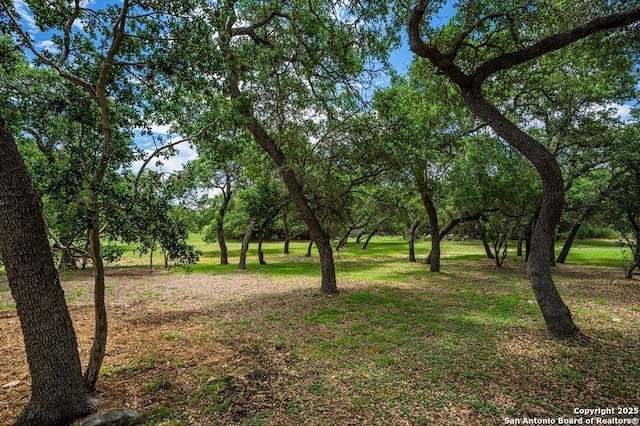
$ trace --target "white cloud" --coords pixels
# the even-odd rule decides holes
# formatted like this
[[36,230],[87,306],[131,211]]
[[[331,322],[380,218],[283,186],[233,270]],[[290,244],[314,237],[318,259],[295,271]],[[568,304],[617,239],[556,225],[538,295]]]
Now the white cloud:
[[632,119],[631,114],[631,106],[623,104],[610,104],[606,106],[615,110],[616,110],[616,114],[623,122],[627,122],[631,120]]
[[150,128],[151,131],[156,134],[167,135],[171,134],[170,133],[170,126],[168,125],[151,125]]
[[631,111],[631,107],[630,105],[614,103],[610,103],[603,106],[598,105],[591,108],[592,111],[596,112],[607,111],[611,111],[616,116],[623,122],[628,122],[632,121]]
[[14,6],[16,11],[23,21],[24,21],[26,32],[32,35],[40,31],[36,24],[35,19],[28,6],[24,0],[14,0]]
[[52,40],[44,40],[37,43],[36,46],[41,49],[52,53],[57,53],[60,51],[59,50]]
[[[176,146],[176,155],[166,159],[159,156],[154,157],[147,166],[147,169],[153,170],[160,173],[167,174],[171,174],[183,169],[185,164],[197,158],[198,156],[196,149],[187,142],[185,142]],[[144,160],[140,160],[132,163],[132,170],[137,174],[144,162]],[[145,153],[147,157],[155,151],[154,149],[145,149]],[[176,137],[166,142],[169,143],[182,139],[182,137]],[[159,162],[163,163],[160,165],[156,164]]]

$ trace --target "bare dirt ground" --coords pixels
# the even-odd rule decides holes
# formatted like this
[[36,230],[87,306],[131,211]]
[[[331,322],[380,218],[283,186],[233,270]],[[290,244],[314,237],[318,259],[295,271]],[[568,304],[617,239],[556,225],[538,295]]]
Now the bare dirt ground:
[[[101,409],[126,407],[145,412],[145,424],[167,426],[249,424],[287,425],[434,424],[494,425],[511,412],[545,416],[555,413],[569,414],[575,404],[591,404],[594,408],[617,404],[640,405],[640,366],[636,356],[640,333],[640,293],[637,283],[621,279],[618,271],[566,266],[557,275],[577,320],[595,340],[587,347],[562,346],[547,340],[536,311],[522,323],[504,326],[512,334],[466,345],[451,341],[452,358],[438,361],[450,366],[432,373],[428,351],[441,356],[431,344],[442,345],[448,329],[428,330],[417,353],[404,353],[403,346],[385,348],[385,340],[359,346],[349,340],[350,329],[368,336],[358,323],[347,323],[338,335],[331,315],[356,316],[347,305],[335,305],[351,295],[363,298],[362,289],[388,299],[393,291],[425,301],[448,297],[449,284],[428,286],[431,275],[415,275],[409,283],[390,283],[392,290],[347,280],[341,283],[343,294],[334,300],[319,299],[317,278],[272,279],[249,273],[193,275],[158,273],[135,268],[109,269],[107,279],[109,341],[96,396],[102,403]],[[30,396],[30,379],[16,310],[0,311],[0,425],[11,424]],[[81,359],[86,362],[93,334],[92,279],[89,271],[65,276],[63,283],[77,335]],[[500,270],[474,264],[474,268],[457,269],[450,279],[445,273],[439,279],[468,281],[498,301],[505,291],[501,283],[512,282],[518,292],[530,292],[520,264]],[[5,277],[0,277],[0,305],[12,302]],[[381,312],[395,322],[391,304]],[[595,371],[583,362],[606,367],[609,371]],[[384,338],[387,324],[373,324]],[[340,349],[351,344],[356,354]],[[482,358],[483,350],[498,358]],[[421,398],[406,398],[405,394],[422,394]],[[323,351],[315,358],[306,350]],[[304,318],[305,312],[315,312],[316,317]],[[381,355],[385,350],[399,361]],[[278,330],[265,329],[264,321]],[[481,332],[483,326],[469,322]],[[412,313],[412,304],[403,312]],[[470,312],[469,319],[480,318]],[[473,339],[473,331],[464,338]]]
[[[107,303],[109,323],[109,339],[97,396],[102,403],[101,410],[113,407],[126,407],[143,410],[157,401],[139,399],[137,384],[129,383],[117,374],[119,380],[111,380],[109,371],[120,373],[128,368],[135,371],[161,367],[165,362],[168,376],[154,384],[153,379],[148,386],[171,387],[173,392],[182,387],[202,386],[202,380],[214,382],[214,377],[205,377],[197,384],[187,384],[194,366],[206,370],[206,366],[229,367],[229,363],[240,364],[244,363],[242,353],[251,358],[260,358],[260,348],[241,348],[235,350],[212,341],[206,342],[208,351],[203,354],[202,347],[185,345],[182,338],[185,333],[204,335],[214,339],[218,333],[212,325],[213,317],[218,323],[241,316],[234,307],[241,306],[243,301],[270,295],[261,306],[253,306],[252,310],[268,312],[270,305],[279,304],[278,294],[296,292],[315,294],[319,285],[315,280],[274,280],[249,274],[217,275],[168,274],[163,271],[152,272],[139,268],[108,269],[107,276]],[[18,318],[14,310],[0,311],[0,425],[10,424],[28,400],[30,393],[30,377]],[[81,361],[86,362],[92,342],[94,321],[91,271],[73,273],[72,279],[63,279],[63,286],[77,335]],[[0,304],[12,302],[6,277],[0,275]],[[269,365],[288,355],[268,354],[266,361]],[[178,376],[170,361],[176,354],[180,356]],[[275,377],[257,377],[263,380],[269,379],[269,386],[275,386]],[[195,419],[201,418],[201,414],[195,412],[190,415]],[[199,420],[194,420],[192,424],[199,424]]]

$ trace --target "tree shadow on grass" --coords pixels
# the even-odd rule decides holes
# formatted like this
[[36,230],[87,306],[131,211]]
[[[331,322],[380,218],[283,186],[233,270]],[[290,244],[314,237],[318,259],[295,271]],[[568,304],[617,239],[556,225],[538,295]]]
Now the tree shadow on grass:
[[[213,377],[211,395],[202,395],[204,382],[172,403],[213,407],[220,422],[240,423],[259,418],[285,419],[285,425],[319,416],[314,424],[331,421],[340,423],[354,418],[384,422],[404,421],[419,422],[421,414],[402,411],[402,407],[420,405],[424,416],[453,415],[450,410],[470,410],[473,425],[496,421],[506,416],[567,416],[575,406],[598,406],[602,404],[627,404],[635,398],[640,377],[640,367],[633,353],[639,342],[637,330],[629,329],[623,336],[609,335],[589,343],[548,341],[541,321],[519,294],[486,294],[481,290],[451,282],[450,288],[424,289],[393,288],[381,285],[346,288],[338,297],[326,298],[311,290],[262,295],[191,311],[153,311],[135,319],[131,326],[150,331],[159,326],[180,331],[184,337],[174,348],[190,347],[207,352],[213,342],[224,347],[227,355],[216,364],[193,366],[204,377]],[[254,392],[276,399],[270,403],[251,397]],[[364,398],[370,403],[358,404],[359,398]],[[291,410],[297,406],[300,418]]]

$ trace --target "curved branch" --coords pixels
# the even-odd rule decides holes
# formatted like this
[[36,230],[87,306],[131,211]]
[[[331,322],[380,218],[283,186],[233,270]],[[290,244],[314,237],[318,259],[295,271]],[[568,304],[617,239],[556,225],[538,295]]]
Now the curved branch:
[[570,30],[549,36],[528,47],[509,53],[498,56],[489,60],[477,68],[473,75],[475,82],[480,83],[496,72],[507,69],[531,60],[550,52],[555,51],[597,32],[623,26],[640,21],[640,5],[629,10],[622,12],[610,14],[592,19]]
[[81,9],[79,0],[74,0],[74,7],[73,11],[71,15],[67,20],[63,28],[64,38],[64,50],[58,61],[58,66],[62,68],[69,55],[71,50],[70,45],[70,35],[72,26],[75,21],[79,16]]
[[469,76],[454,64],[453,59],[448,57],[439,51],[436,47],[426,44],[422,39],[420,32],[421,23],[426,12],[429,0],[422,0],[414,7],[409,21],[408,32],[410,49],[417,55],[427,59],[440,70],[450,78],[453,82],[462,87],[467,86],[470,81]]
[[463,44],[465,39],[475,30],[479,28],[486,22],[493,19],[504,17],[509,17],[511,12],[497,12],[488,15],[475,22],[475,23],[466,30],[459,34],[453,41],[450,45],[447,51],[446,56],[452,59],[457,55],[458,51]]

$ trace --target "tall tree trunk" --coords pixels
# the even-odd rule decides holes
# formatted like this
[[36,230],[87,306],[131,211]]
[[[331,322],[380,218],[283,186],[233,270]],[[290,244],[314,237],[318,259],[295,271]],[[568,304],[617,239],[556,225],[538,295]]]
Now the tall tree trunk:
[[16,421],[16,425],[64,425],[95,410],[96,404],[84,387],[76,337],[50,249],[44,219],[39,201],[23,161],[19,154],[13,136],[0,115],[0,156],[2,163],[0,170],[0,247],[10,288],[21,324],[31,379],[31,398]]
[[412,223],[408,231],[409,241],[408,240],[409,250],[409,262],[416,263],[415,250],[415,236],[417,229],[420,225],[421,221],[417,216]]
[[[308,229],[312,240],[314,241],[319,252],[321,272],[322,277],[320,291],[326,294],[334,294],[338,293],[334,259],[329,236],[323,228],[315,213],[309,204],[305,196],[304,191],[294,171],[288,163],[285,155],[275,141],[267,132],[254,116],[251,105],[245,102],[238,106],[238,113],[245,120],[247,128],[260,147],[267,153],[277,166],[284,183],[288,190],[291,199]],[[237,99],[241,97],[240,80],[238,73],[236,58],[232,52],[231,45],[231,34],[221,34],[220,46],[232,66],[226,77],[226,81],[231,99]]]
[[307,251],[305,255],[307,257],[311,257],[313,245],[314,243],[313,239],[312,241],[311,239],[308,245]]
[[431,251],[428,256],[427,261],[429,263],[431,272],[440,272],[440,233],[437,212],[430,193],[424,181],[420,179],[418,182],[418,187],[423,203],[428,215],[429,221],[431,240]]
[[224,219],[229,206],[233,191],[232,190],[229,175],[225,173],[227,181],[225,190],[223,192],[223,202],[218,211],[218,217],[216,222],[217,232],[217,238],[220,250],[220,265],[228,265],[228,250],[226,244],[224,232]]
[[[89,249],[93,265],[94,285],[94,300],[95,322],[94,340],[91,348],[89,360],[84,375],[85,388],[93,393],[98,378],[101,365],[103,361],[106,350],[108,328],[105,298],[105,286],[104,265],[101,253],[99,223],[99,210],[96,208],[92,218],[92,224],[89,233],[89,239],[90,245]],[[97,195],[94,191],[90,191],[90,197],[91,205],[97,206],[98,202]]]
[[253,216],[248,226],[241,244],[240,258],[239,262],[238,269],[246,269],[246,261],[247,253],[249,245],[257,219],[257,217]]
[[531,237],[531,249],[527,266],[527,270],[530,282],[552,339],[562,339],[582,336],[581,332],[574,322],[570,311],[561,298],[552,279],[550,263],[550,248],[554,242],[555,232],[562,212],[564,197],[564,188],[562,174],[557,162],[551,153],[542,145],[511,122],[495,107],[485,100],[479,88],[473,91],[463,91],[464,100],[470,111],[487,122],[496,133],[524,155],[537,169],[543,184],[543,197],[539,213]]
[[543,197],[539,215],[532,234],[531,250],[527,267],[529,278],[552,340],[583,336],[580,330],[574,323],[570,312],[558,293],[551,275],[549,248],[553,242],[563,207],[564,191],[562,174],[556,159],[545,147],[519,128],[483,97],[482,90],[483,83],[501,71],[511,69],[553,51],[557,51],[597,32],[628,25],[640,21],[640,7],[631,7],[627,10],[597,17],[563,32],[553,33],[525,47],[499,54],[479,64],[469,73],[462,70],[455,62],[459,49],[470,33],[463,33],[454,38],[445,55],[436,46],[425,43],[422,38],[422,24],[429,5],[429,1],[420,1],[414,6],[408,25],[409,44],[412,51],[419,56],[427,59],[452,81],[459,88],[466,105],[471,112],[483,120],[502,138],[526,157],[538,171],[543,185]]
[[264,253],[262,249],[263,239],[263,231],[261,230],[260,232],[258,244],[258,254],[259,264],[261,265],[265,265],[267,264],[264,258]]
[[248,121],[247,126],[257,142],[270,156],[278,166],[282,179],[287,187],[292,200],[308,229],[312,239],[315,243],[319,253],[322,279],[320,291],[328,295],[338,293],[336,276],[332,250],[329,237],[325,232],[314,212],[309,205],[302,189],[293,170],[288,164],[284,154],[253,116],[245,116]]
[[218,218],[217,223],[217,238],[220,250],[220,265],[229,265],[228,256],[228,250],[225,239],[222,219]]
[[521,232],[518,237],[517,244],[517,251],[516,256],[518,257],[522,257],[523,255],[523,247],[524,237]]

